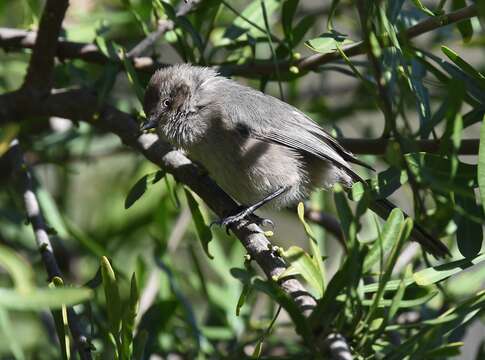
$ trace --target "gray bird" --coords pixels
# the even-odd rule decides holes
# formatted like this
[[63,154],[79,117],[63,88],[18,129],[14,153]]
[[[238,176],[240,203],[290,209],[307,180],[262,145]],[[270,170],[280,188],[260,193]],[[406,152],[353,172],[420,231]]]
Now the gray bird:
[[[192,159],[201,164],[221,188],[240,204],[245,204],[219,222],[228,227],[239,221],[252,215],[255,210],[266,204],[279,208],[294,204],[306,198],[314,189],[321,188],[328,189],[338,182],[347,188],[357,181],[365,181],[350,167],[349,162],[371,168],[345,149],[328,133],[298,109],[276,98],[221,76],[211,69],[183,64],[161,69],[152,76],[145,93],[144,108],[147,119],[141,130],[156,128],[159,136],[187,154]],[[412,236],[428,251],[436,256],[448,255],[447,248],[416,225]],[[386,200],[378,200],[370,207],[381,216],[386,217],[394,206]]]

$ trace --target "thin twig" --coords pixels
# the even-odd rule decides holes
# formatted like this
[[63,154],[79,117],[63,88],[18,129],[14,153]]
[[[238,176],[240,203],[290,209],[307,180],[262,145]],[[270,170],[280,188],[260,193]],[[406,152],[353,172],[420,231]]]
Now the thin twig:
[[[55,257],[44,219],[42,215],[37,197],[34,190],[31,173],[24,161],[24,157],[19,145],[18,140],[14,140],[11,145],[7,155],[12,163],[14,169],[16,169],[14,173],[17,179],[17,185],[22,194],[27,217],[33,229],[37,246],[42,258],[43,265],[47,272],[49,283],[55,277],[63,277]],[[82,330],[78,316],[74,310],[68,307],[68,324],[75,345],[82,360],[87,360],[91,359],[91,345]]]
[[[175,22],[169,19],[159,20],[158,24],[157,29],[151,33],[147,36],[135,46],[127,53],[127,58],[131,59],[135,59],[139,58],[143,55],[154,45],[157,40],[167,32],[171,30],[176,26]],[[176,13],[177,17],[186,15],[187,14],[194,10],[194,9],[201,1],[188,1],[186,2],[181,2],[180,6]]]

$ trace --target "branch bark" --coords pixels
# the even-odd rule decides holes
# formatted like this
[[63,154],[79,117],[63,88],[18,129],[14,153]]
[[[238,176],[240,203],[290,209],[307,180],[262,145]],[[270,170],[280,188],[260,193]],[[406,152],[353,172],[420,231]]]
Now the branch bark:
[[52,74],[54,67],[54,62],[57,51],[57,40],[59,36],[63,20],[69,4],[68,0],[47,0],[40,21],[39,28],[26,76],[24,82],[24,86],[34,88],[38,91],[42,91],[48,93],[52,86]]
[[[17,179],[16,183],[22,196],[27,217],[33,229],[38,250],[40,252],[43,264],[47,272],[49,283],[55,277],[62,277],[62,273],[56,260],[45,222],[41,212],[39,203],[34,190],[31,173],[24,161],[24,157],[17,139],[15,139],[12,143],[7,155],[12,164],[10,168],[15,169],[14,174]],[[91,360],[91,345],[82,330],[78,316],[73,309],[68,307],[68,324],[75,345],[82,360]]]

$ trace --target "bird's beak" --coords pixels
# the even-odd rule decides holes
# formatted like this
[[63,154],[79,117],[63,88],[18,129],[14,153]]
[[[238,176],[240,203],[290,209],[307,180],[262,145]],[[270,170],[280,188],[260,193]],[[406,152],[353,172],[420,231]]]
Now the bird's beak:
[[156,119],[152,118],[149,118],[141,125],[140,130],[142,131],[146,131],[151,129],[156,128],[157,124],[157,123]]

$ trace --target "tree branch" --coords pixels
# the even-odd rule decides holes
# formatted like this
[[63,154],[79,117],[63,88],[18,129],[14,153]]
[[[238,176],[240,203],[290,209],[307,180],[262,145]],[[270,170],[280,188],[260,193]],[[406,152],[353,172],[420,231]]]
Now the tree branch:
[[[44,267],[47,271],[49,283],[55,277],[62,278],[62,274],[56,260],[46,227],[44,219],[41,212],[39,203],[36,195],[34,189],[31,172],[26,165],[24,159],[18,140],[14,140],[11,145],[9,150],[6,155],[12,163],[10,168],[15,169],[14,174],[17,179],[16,183],[22,193],[27,217],[33,229],[37,246],[41,256]],[[91,346],[87,338],[83,333],[78,316],[74,310],[68,307],[68,324],[75,345],[82,360],[87,360],[91,359]]]
[[[429,18],[411,27],[398,35],[410,39],[442,27],[478,16],[477,5],[471,5],[454,12],[439,16]],[[61,59],[81,59],[88,62],[104,64],[112,60],[104,56],[96,45],[67,41],[60,38],[57,50],[57,56]],[[234,64],[222,64],[214,65],[215,68],[231,75],[236,75],[250,78],[259,77],[263,75],[270,76],[274,75],[275,66],[273,61],[262,60],[240,65]],[[19,50],[25,48],[33,48],[36,36],[36,32],[6,28],[0,28],[0,46],[6,50]],[[290,66],[296,65],[302,74],[308,71],[316,70],[319,66],[341,59],[339,51],[323,54],[315,54],[301,59],[295,64],[284,60],[278,64],[281,75],[288,75]],[[159,63],[148,57],[134,57],[132,61],[136,70],[150,73],[161,67],[167,66],[167,64]],[[348,57],[364,54],[366,50],[363,41],[341,48]]]
[[[135,60],[146,53],[150,47],[154,45],[157,40],[167,32],[171,30],[175,27],[175,22],[169,19],[159,20],[158,24],[157,29],[151,33],[147,36],[135,46],[127,53],[127,58]],[[186,15],[194,10],[201,0],[192,0],[188,1],[181,2],[176,14],[177,17]],[[142,61],[145,62],[146,60]]]
[[33,49],[33,51],[24,82],[24,86],[31,87],[42,92],[48,93],[52,86],[52,74],[54,67],[54,61],[57,51],[57,44],[63,20],[69,4],[68,0],[47,0],[40,21],[38,33]]

